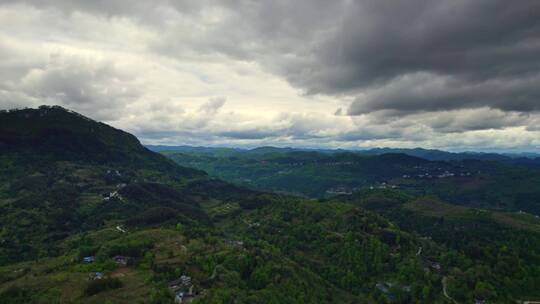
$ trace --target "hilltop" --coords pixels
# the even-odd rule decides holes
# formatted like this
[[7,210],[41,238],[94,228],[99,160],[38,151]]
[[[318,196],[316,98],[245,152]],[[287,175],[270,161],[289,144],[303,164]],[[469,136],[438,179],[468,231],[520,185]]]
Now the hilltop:
[[[170,172],[175,171],[179,176],[194,177],[204,175],[201,171],[175,166],[167,159],[145,148],[135,136],[61,107],[57,106],[42,106],[37,109],[28,109],[5,111],[0,111],[0,155],[25,158],[25,162],[33,160],[40,161],[76,161],[102,165],[109,164],[120,165],[130,167],[151,168],[157,170]],[[39,150],[39,155],[35,153]]]

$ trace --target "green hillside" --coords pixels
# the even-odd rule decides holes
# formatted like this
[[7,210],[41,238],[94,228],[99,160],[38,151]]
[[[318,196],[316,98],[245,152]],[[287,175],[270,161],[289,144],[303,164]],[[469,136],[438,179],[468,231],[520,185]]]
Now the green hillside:
[[162,153],[179,164],[204,170],[211,175],[237,184],[256,189],[276,191],[316,198],[327,197],[339,194],[349,194],[353,192],[368,189],[398,189],[413,195],[434,195],[454,204],[484,208],[516,211],[521,210],[540,215],[540,170],[500,161],[466,160],[431,161],[403,154],[364,155],[357,153],[333,153],[264,148],[237,152],[233,155],[225,155],[196,152],[182,152],[166,151]]
[[[513,303],[517,300],[540,298],[540,238],[538,221],[532,214],[484,210],[452,205],[437,199],[398,189],[358,189],[354,195],[344,195],[318,200],[255,190],[207,176],[204,172],[181,166],[141,146],[135,137],[61,108],[42,108],[2,112],[0,170],[0,303],[174,303],[175,296],[194,303],[377,303],[468,303],[478,300],[500,303]],[[269,156],[261,149],[262,157],[238,166],[240,171],[260,164],[269,167],[268,172],[296,163],[304,171],[295,178],[308,189],[315,189],[322,183],[340,178],[355,179],[355,172],[362,172],[368,186],[382,177],[390,181],[395,174],[410,174],[419,167],[437,169],[439,164],[404,155],[362,156],[347,154],[321,156],[318,152],[294,152]],[[187,162],[208,156],[185,155]],[[341,173],[336,168],[356,169]],[[175,161],[181,161],[181,154],[174,154]]]
[[[478,281],[488,282],[498,294],[511,294],[515,297],[527,298],[526,294],[533,298],[540,297],[537,289],[540,276],[540,219],[530,214],[519,212],[506,212],[464,207],[446,203],[434,197],[413,197],[397,190],[368,190],[347,198],[346,200],[358,206],[371,210],[397,224],[402,230],[419,235],[421,239],[430,240],[449,248],[449,253],[445,259],[451,260],[458,265],[468,265],[466,269],[453,269],[448,273],[449,283],[449,290],[459,302],[471,301],[466,288],[473,288]],[[457,256],[450,252],[461,252],[462,256]]]

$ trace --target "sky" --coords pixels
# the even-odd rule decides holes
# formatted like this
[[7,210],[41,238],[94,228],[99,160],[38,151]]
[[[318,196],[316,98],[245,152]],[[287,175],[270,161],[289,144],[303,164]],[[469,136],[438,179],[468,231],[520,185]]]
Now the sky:
[[233,0],[212,1],[52,0],[20,1],[0,0],[0,108],[7,109],[53,105],[60,105],[134,134],[145,144],[255,147],[264,145],[323,148],[419,147],[461,151],[540,151],[540,0],[438,0],[383,1],[379,0],[277,0],[273,1]]

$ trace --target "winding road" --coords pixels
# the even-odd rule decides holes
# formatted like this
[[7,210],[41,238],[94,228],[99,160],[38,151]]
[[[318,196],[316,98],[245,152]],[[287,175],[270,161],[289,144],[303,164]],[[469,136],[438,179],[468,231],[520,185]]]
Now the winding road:
[[448,295],[447,290],[447,276],[443,277],[441,283],[442,281],[443,291],[444,296],[454,303],[457,304],[459,303],[453,299],[453,298]]

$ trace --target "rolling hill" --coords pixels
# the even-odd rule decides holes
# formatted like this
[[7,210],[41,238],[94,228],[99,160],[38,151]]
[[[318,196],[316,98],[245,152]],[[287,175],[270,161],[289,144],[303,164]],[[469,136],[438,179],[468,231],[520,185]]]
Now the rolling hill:
[[406,154],[394,153],[375,155],[366,155],[348,152],[332,153],[312,151],[294,151],[265,148],[254,153],[247,151],[224,155],[194,152],[181,152],[167,151],[162,153],[179,164],[204,170],[213,176],[241,185],[261,190],[276,191],[310,197],[318,198],[341,194],[348,194],[365,189],[389,188],[402,190],[412,195],[435,195],[450,203],[467,206],[515,211],[521,210],[540,215],[540,171],[532,166],[524,166],[507,161],[483,160],[456,160],[432,161]]
[[[539,236],[537,219],[531,215],[458,206],[405,189],[360,189],[351,195],[339,195],[317,200],[251,189],[211,177],[202,171],[178,165],[165,157],[144,148],[134,136],[59,107],[40,108],[0,112],[0,298],[3,303],[173,303],[177,297],[203,303],[451,303],[448,295],[462,302],[481,300],[504,303],[540,297]],[[303,183],[309,189],[362,175],[367,185],[424,170],[438,170],[443,164],[401,154],[363,156],[352,153],[330,154],[313,151],[288,151],[284,154],[263,147],[247,158],[228,158],[227,171],[236,166],[241,175],[255,169],[255,176],[275,175],[277,170],[298,169],[288,183],[293,186]],[[174,161],[187,164],[216,156],[174,153]]]

